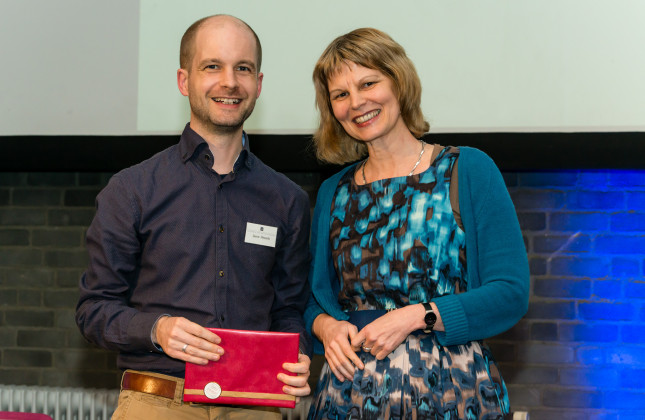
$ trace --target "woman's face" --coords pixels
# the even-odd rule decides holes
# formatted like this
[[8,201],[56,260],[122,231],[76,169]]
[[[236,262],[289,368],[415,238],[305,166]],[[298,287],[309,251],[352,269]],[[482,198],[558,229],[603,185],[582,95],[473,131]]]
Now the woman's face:
[[401,129],[409,132],[401,116],[399,103],[391,80],[378,70],[367,68],[350,61],[341,67],[328,81],[328,88],[333,114],[349,136],[361,141],[370,142],[381,139],[386,139],[392,135],[397,135]]

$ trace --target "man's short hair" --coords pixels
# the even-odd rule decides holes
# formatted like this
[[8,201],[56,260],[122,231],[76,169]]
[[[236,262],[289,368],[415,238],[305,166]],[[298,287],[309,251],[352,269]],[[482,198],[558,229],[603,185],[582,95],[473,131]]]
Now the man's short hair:
[[227,16],[239,22],[249,29],[253,35],[256,43],[256,50],[257,72],[260,72],[262,57],[262,50],[259,38],[253,29],[245,22],[240,19],[233,16],[222,14],[217,14],[200,19],[195,22],[187,29],[182,37],[180,47],[180,68],[190,70],[190,69],[195,51],[195,38],[200,28],[204,23],[212,18]]

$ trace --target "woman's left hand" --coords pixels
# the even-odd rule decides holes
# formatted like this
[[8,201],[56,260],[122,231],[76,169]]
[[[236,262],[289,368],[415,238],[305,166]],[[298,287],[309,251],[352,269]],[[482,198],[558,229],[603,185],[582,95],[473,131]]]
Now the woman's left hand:
[[424,318],[425,310],[421,304],[414,304],[398,309],[389,312],[370,323],[358,332],[351,340],[352,347],[357,351],[362,349],[367,350],[378,359],[382,360],[395,349],[398,345],[402,343],[411,332],[425,327]]

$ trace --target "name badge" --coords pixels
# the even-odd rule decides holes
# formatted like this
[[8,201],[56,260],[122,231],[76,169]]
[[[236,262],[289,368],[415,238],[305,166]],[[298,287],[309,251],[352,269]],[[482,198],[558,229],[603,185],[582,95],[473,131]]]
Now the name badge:
[[245,242],[248,243],[272,247],[275,247],[276,240],[277,234],[277,227],[267,226],[247,222],[247,225],[245,237]]

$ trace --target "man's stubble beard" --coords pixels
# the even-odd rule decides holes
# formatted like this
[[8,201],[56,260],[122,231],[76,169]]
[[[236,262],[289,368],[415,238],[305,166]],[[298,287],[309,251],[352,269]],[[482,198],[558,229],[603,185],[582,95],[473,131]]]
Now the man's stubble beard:
[[191,105],[192,112],[202,125],[207,126],[213,133],[226,134],[234,133],[243,127],[244,122],[251,116],[255,106],[255,101],[237,118],[231,121],[221,121],[215,115],[211,115],[208,108],[204,109],[200,104],[193,104],[189,96],[189,101]]

